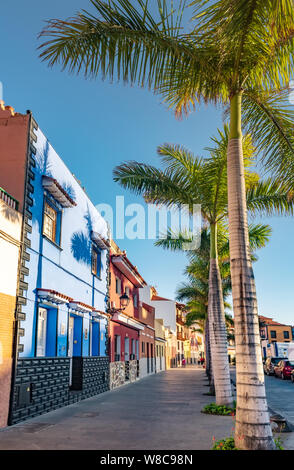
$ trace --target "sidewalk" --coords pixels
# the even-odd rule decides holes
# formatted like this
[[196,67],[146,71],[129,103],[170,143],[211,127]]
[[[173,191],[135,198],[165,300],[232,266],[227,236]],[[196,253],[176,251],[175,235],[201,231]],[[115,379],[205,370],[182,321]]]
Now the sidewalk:
[[202,395],[208,392],[207,380],[203,368],[187,366],[154,375],[124,387],[49,413],[11,427],[0,430],[0,449],[20,450],[24,449],[41,450],[59,449],[74,450],[138,450],[209,450],[212,446],[212,438],[218,439],[231,435],[234,422],[231,416],[214,416],[201,413],[201,409],[208,403],[214,401],[214,397]]

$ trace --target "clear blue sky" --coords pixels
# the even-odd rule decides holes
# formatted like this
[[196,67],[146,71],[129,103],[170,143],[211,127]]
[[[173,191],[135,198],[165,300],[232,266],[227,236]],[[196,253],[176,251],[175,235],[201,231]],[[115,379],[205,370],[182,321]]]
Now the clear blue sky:
[[[209,142],[209,137],[215,133],[217,128],[222,126],[222,111],[209,106],[202,108],[183,121],[177,121],[170,110],[160,103],[160,99],[146,90],[117,84],[109,84],[100,80],[88,81],[61,71],[57,68],[50,69],[38,59],[37,46],[37,36],[43,26],[43,20],[54,18],[65,18],[72,15],[78,10],[89,6],[89,0],[52,0],[48,2],[37,0],[11,0],[1,5],[0,54],[1,63],[0,80],[3,84],[5,104],[14,106],[17,112],[32,111],[39,125],[73,173],[81,180],[93,202],[114,204],[116,195],[125,195],[127,203],[143,201],[125,191],[112,181],[112,168],[125,160],[136,160],[157,165],[156,147],[165,142],[182,144],[198,155]],[[294,219],[274,218],[270,220],[273,229],[273,235],[269,246],[258,253],[259,261],[254,265],[260,314],[273,317],[279,321],[294,324],[294,295],[293,276],[294,256],[293,245]],[[157,286],[161,295],[174,298],[176,286],[184,279],[182,273],[186,263],[185,255],[169,253],[153,246],[153,242],[140,240],[119,242],[122,249],[126,249],[131,261],[137,265],[146,281]]]

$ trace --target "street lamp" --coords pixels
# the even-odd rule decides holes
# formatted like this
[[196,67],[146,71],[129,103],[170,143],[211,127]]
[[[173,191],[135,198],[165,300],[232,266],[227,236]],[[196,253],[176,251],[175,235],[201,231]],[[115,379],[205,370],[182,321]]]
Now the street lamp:
[[122,311],[126,309],[130,302],[130,298],[127,294],[126,292],[120,296],[120,306]]

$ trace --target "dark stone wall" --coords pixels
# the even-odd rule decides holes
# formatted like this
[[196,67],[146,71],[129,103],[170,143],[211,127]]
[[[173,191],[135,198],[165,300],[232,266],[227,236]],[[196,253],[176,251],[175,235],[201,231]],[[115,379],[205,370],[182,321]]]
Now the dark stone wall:
[[85,357],[81,358],[73,358],[74,362],[73,369],[73,386],[70,391],[69,384],[70,358],[38,358],[18,359],[13,394],[13,400],[11,418],[10,424],[15,424],[30,418],[79,401],[86,398],[96,395],[109,390],[109,361],[108,357]]
[[109,390],[109,361],[108,357],[74,357],[73,360],[72,390],[80,391],[83,399],[102,393]]

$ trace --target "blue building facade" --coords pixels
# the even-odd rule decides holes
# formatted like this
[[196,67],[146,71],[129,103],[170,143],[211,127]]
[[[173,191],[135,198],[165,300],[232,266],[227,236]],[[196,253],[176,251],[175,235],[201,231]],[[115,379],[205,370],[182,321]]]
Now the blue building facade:
[[10,425],[23,420],[100,393],[109,390],[108,326],[107,304],[108,298],[109,254],[108,229],[107,225],[79,183],[58,155],[32,117],[28,137],[28,150],[25,189],[23,238],[24,248],[21,256],[20,293],[17,306],[19,325],[17,336],[18,351],[14,371],[10,417]]

